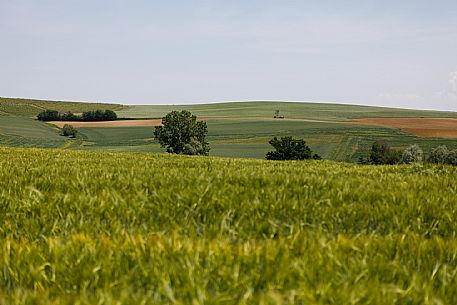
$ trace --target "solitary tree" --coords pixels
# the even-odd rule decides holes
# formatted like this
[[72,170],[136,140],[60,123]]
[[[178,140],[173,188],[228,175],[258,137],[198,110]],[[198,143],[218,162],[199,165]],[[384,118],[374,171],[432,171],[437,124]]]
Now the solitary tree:
[[76,137],[77,131],[72,125],[66,124],[65,124],[61,130],[61,135],[69,137],[74,138]]
[[275,148],[275,151],[271,151],[266,154],[266,160],[301,160],[314,158],[315,159],[320,159],[320,157],[316,154],[313,155],[311,149],[307,146],[305,141],[301,139],[294,139],[289,136],[279,138],[275,137],[268,142]]
[[162,118],[162,126],[155,127],[154,136],[158,140],[162,147],[166,148],[168,153],[198,155],[208,155],[210,148],[206,140],[207,130],[207,126],[206,122],[196,120],[196,116],[191,114],[189,111],[184,110],[182,111],[172,111]]

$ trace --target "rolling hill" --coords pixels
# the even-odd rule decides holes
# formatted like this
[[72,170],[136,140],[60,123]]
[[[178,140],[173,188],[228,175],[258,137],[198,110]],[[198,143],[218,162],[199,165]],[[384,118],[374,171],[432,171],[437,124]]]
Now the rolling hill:
[[[415,110],[351,105],[287,102],[242,102],[188,105],[127,106],[116,104],[61,102],[0,98],[0,144],[8,146],[25,147],[67,147],[75,149],[92,150],[154,152],[164,152],[153,139],[153,118],[160,124],[160,118],[170,111],[186,109],[207,121],[209,133],[208,138],[212,149],[210,154],[214,156],[235,157],[263,158],[270,147],[267,141],[274,136],[284,136],[288,135],[305,139],[312,149],[327,159],[354,162],[366,154],[373,141],[380,139],[386,140],[395,148],[400,149],[412,144],[420,144],[427,153],[433,147],[444,144],[452,148],[457,148],[457,113],[449,112]],[[53,125],[35,121],[34,116],[44,109],[78,112],[100,109],[114,109],[123,121],[109,123],[109,126],[79,126],[80,136],[78,140],[69,142],[58,135],[58,129]],[[284,119],[273,119],[275,110],[279,110]]]

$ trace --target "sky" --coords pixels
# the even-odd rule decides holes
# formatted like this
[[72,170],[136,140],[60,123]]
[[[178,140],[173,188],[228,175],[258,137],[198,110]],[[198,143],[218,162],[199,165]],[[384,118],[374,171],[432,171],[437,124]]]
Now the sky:
[[209,0],[182,1],[126,0],[0,0],[0,96],[60,100],[112,102],[127,104],[179,104],[253,100],[310,101],[375,105],[423,109],[457,110],[457,0],[343,0],[339,1]]

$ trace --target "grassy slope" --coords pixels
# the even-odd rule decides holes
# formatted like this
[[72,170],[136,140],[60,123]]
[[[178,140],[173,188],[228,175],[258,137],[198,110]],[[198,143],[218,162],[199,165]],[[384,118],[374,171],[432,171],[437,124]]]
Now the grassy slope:
[[[188,109],[200,117],[225,118],[224,120],[213,120],[208,122],[210,143],[212,148],[211,154],[215,156],[261,158],[271,149],[267,142],[271,137],[289,135],[304,138],[314,150],[325,158],[342,161],[355,161],[366,152],[373,141],[380,138],[390,141],[395,147],[402,148],[413,143],[419,144],[427,151],[440,144],[445,144],[452,148],[457,147],[457,141],[416,137],[395,129],[301,121],[292,119],[334,120],[345,121],[359,117],[404,117],[408,116],[431,117],[456,117],[457,113],[395,109],[363,106],[305,103],[263,102],[229,103],[177,106],[132,106],[126,107],[114,104],[74,103],[0,98],[0,145],[16,146],[58,147],[64,145],[64,140],[58,137],[55,129],[45,124],[36,122],[30,118],[43,109],[48,108],[64,111],[80,112],[102,108],[113,109],[122,117],[160,117],[173,109]],[[152,141],[153,127],[135,127],[133,128],[80,128],[82,138],[86,141],[84,149],[98,149],[118,151],[164,152],[161,148]],[[282,114],[287,117],[283,120],[275,120],[271,118],[275,109],[280,109]],[[20,113],[23,117],[10,118]],[[36,134],[30,138],[30,133]]]
[[[367,126],[282,120],[228,119],[224,120],[213,120],[207,122],[209,132],[208,139],[212,148],[211,155],[216,156],[264,158],[266,152],[272,149],[267,141],[274,136],[282,136],[289,135],[304,138],[316,152],[326,158],[343,161],[357,161],[358,157],[368,151],[370,145],[377,139],[386,139],[395,147],[400,148],[417,143],[426,151],[441,144],[445,144],[452,148],[457,148],[457,140],[445,139],[422,138],[407,134],[399,130],[379,127],[371,127]],[[121,127],[119,128],[81,128],[80,131],[92,145],[85,148],[96,149],[160,152],[164,150],[152,141],[153,127]]]
[[58,134],[58,129],[38,121],[24,117],[20,117],[7,115],[2,115],[0,118],[0,145],[19,147],[58,147],[63,146],[66,140]]
[[0,148],[0,259],[3,265],[0,280],[0,303],[15,304],[141,304],[381,304],[457,304],[457,209],[455,204],[457,168],[445,166],[360,166],[323,161],[277,162],[139,154],[46,150],[19,150]]
[[45,109],[50,109],[62,112],[80,112],[101,109],[107,109],[118,110],[123,108],[123,105],[113,104],[83,103],[51,101],[27,99],[0,98],[0,145],[19,147],[61,147],[65,144],[66,140],[58,135],[58,130],[54,127],[49,125],[35,120],[36,115]]
[[[132,118],[161,117],[172,110],[188,109],[199,117],[218,118],[225,118],[225,120],[213,121],[208,122],[210,143],[212,148],[211,154],[215,156],[264,158],[266,152],[271,149],[267,142],[271,137],[290,135],[306,139],[312,148],[325,158],[342,161],[357,161],[361,155],[365,155],[374,140],[383,139],[388,141],[397,148],[404,148],[411,144],[419,144],[427,151],[441,143],[457,149],[457,141],[446,139],[420,138],[395,129],[388,128],[348,125],[339,125],[315,122],[297,121],[293,119],[329,120],[348,121],[355,118],[379,117],[457,117],[457,113],[449,112],[410,110],[352,105],[305,103],[271,102],[244,102],[242,103],[229,103],[171,106],[132,106],[120,111],[118,115]],[[136,147],[132,146],[117,146],[118,150],[158,151],[157,145],[148,144]],[[286,119],[282,120],[272,120],[275,109],[279,109]]]
[[46,109],[55,110],[62,112],[75,112],[75,113],[100,109],[120,110],[124,107],[118,104],[96,103],[65,102],[40,100],[9,98],[0,98],[0,113],[4,113],[18,116],[35,117],[37,114]]
[[119,116],[135,118],[140,118],[153,117],[158,118],[162,117],[167,113],[173,110],[180,110],[185,109],[190,111],[200,117],[211,117],[236,118],[245,117],[272,118],[276,109],[279,109],[281,114],[288,118],[320,119],[321,120],[339,120],[346,121],[353,118],[378,117],[457,117],[457,113],[450,112],[428,111],[401,109],[387,108],[367,106],[335,104],[309,103],[284,102],[234,102],[230,103],[221,103],[194,105],[158,106],[130,106],[118,112]]

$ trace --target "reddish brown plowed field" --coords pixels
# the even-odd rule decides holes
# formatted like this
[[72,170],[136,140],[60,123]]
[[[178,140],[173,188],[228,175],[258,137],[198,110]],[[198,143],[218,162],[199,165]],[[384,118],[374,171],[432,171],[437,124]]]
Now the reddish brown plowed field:
[[420,136],[427,137],[450,138],[457,138],[457,119],[451,118],[364,118],[354,120],[355,123],[359,124],[380,126],[384,127],[399,128],[407,132]]

